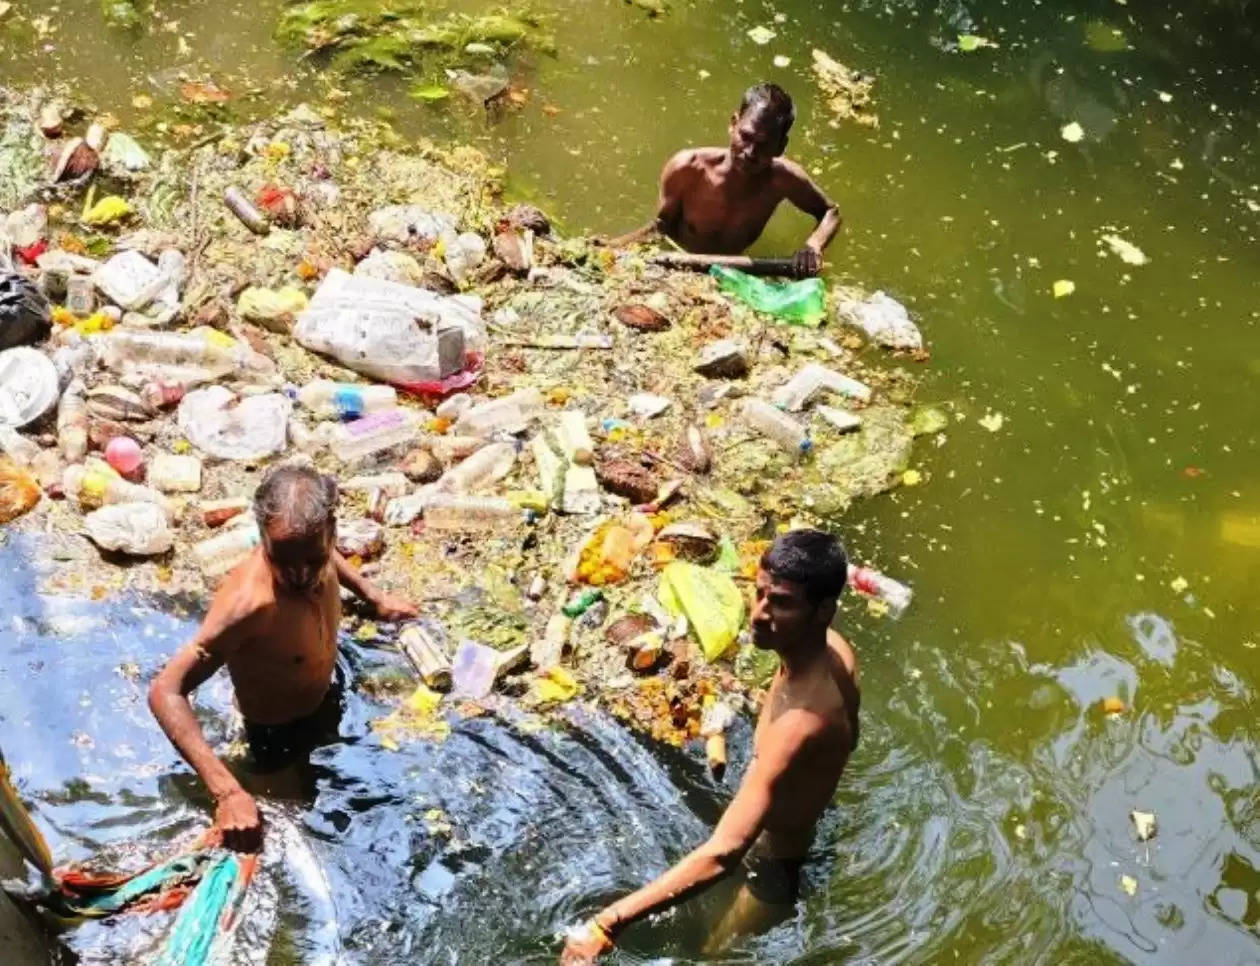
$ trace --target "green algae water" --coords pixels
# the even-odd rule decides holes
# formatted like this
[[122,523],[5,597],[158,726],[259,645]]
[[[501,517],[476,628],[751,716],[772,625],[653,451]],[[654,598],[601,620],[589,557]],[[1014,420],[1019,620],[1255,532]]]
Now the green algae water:
[[[570,232],[618,233],[648,219],[663,158],[689,143],[722,144],[728,116],[748,83],[774,79],[795,95],[800,113],[789,149],[837,199],[847,222],[828,255],[833,278],[887,291],[915,313],[931,349],[930,362],[890,361],[922,376],[921,398],[949,414],[948,428],[915,444],[921,484],[855,507],[836,523],[852,553],[915,585],[916,601],[900,623],[876,619],[850,601],[841,618],[863,661],[863,740],[820,834],[798,917],[720,957],[719,962],[1250,962],[1260,958],[1259,664],[1260,470],[1256,392],[1260,379],[1260,201],[1255,16],[1243,4],[1031,3],[672,2],[662,17],[620,0],[539,0],[557,52],[515,55],[511,70],[523,105],[489,113],[456,97],[425,104],[407,92],[444,76],[345,78],[273,39],[282,4],[159,0],[136,32],[106,27],[96,0],[25,0],[0,18],[0,83],[65,82],[144,137],[208,119],[179,102],[183,82],[210,79],[234,94],[225,111],[260,115],[297,102],[391,115],[400,134],[475,143],[508,166],[514,191],[552,211]],[[709,829],[731,791],[708,781],[699,757],[651,747],[598,719],[540,736],[493,719],[462,723],[448,743],[387,753],[366,739],[372,701],[353,696],[340,743],[317,756],[313,798],[284,808],[302,848],[267,872],[249,947],[266,962],[554,962],[558,930],[663,869]],[[61,859],[140,839],[152,845],[205,820],[201,793],[150,720],[129,667],[146,680],[189,627],[175,618],[18,598],[11,605],[22,621],[0,634],[0,711],[6,757]],[[809,68],[813,48],[875,76],[875,129],[830,120]],[[710,910],[703,901],[628,934],[621,962],[696,961]],[[792,252],[809,225],[785,211],[755,249],[763,255]],[[95,630],[58,634],[47,614],[78,609]],[[1139,844],[1128,815],[1136,809],[1157,815],[1157,836]],[[88,963],[106,940],[100,927],[67,941]],[[205,715],[222,734],[228,695],[218,680]],[[371,669],[379,654],[348,648],[350,671]],[[433,833],[422,816],[439,807],[453,831]],[[746,763],[746,729],[737,735],[733,775]],[[1115,696],[1130,710],[1107,717],[1100,702]],[[963,34],[993,42],[965,53]]]

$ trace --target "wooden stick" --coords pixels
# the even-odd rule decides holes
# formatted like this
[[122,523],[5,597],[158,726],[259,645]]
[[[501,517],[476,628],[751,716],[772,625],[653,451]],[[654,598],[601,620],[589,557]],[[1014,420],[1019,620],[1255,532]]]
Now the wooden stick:
[[654,255],[651,260],[655,264],[668,268],[703,272],[716,265],[737,269],[752,275],[768,276],[799,277],[794,266],[794,260],[790,258],[766,258],[732,255],[704,255],[685,253],[664,252]]

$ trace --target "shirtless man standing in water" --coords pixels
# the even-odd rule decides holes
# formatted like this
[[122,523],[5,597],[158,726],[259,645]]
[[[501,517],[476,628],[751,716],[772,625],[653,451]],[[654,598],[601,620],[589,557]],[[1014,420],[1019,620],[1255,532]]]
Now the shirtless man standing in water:
[[797,530],[779,537],[761,560],[751,621],[754,644],[778,652],[782,662],[766,697],[756,728],[753,759],[740,787],[709,840],[652,883],[604,908],[570,936],[560,961],[567,966],[589,963],[612,947],[621,931],[636,921],[666,909],[702,891],[742,867],[744,881],[729,913],[717,929],[716,938],[722,942],[734,935],[762,931],[790,914],[797,898],[801,871],[820,815],[831,800],[858,735],[859,686],[856,655],[846,641],[830,629],[839,596],[847,582],[847,559],[836,538],[816,530]]
[[222,831],[225,846],[249,852],[261,848],[262,826],[257,804],[209,746],[189,702],[189,695],[226,663],[254,760],[260,771],[271,771],[335,734],[340,697],[332,686],[341,613],[340,584],[374,606],[381,620],[403,619],[418,614],[411,604],[381,592],[351,568],[334,549],[336,482],[303,465],[284,465],[269,471],[255,495],[255,511],[263,542],[222,584],[196,637],[171,659],[151,684],[148,705],[172,743],[205,783],[216,803],[215,825]]
[[661,174],[659,207],[655,219],[643,228],[608,243],[615,247],[636,243],[661,232],[690,252],[704,254],[739,254],[757,240],[782,200],[788,200],[819,223],[794,259],[794,272],[799,278],[819,274],[823,253],[842,223],[839,209],[799,165],[783,156],[796,112],[790,96],[776,84],[761,84],[748,89],[730,123],[728,148],[696,148],[680,151],[667,162]]

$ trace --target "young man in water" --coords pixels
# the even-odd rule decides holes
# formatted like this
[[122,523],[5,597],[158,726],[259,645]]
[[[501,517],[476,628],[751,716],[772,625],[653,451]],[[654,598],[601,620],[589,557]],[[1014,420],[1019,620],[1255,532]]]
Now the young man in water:
[[779,537],[761,560],[750,624],[755,645],[778,652],[781,663],[766,697],[756,728],[753,759],[740,787],[709,840],[649,885],[606,906],[570,937],[560,960],[566,966],[588,963],[612,947],[620,932],[635,921],[666,909],[702,891],[742,867],[744,879],[733,905],[714,935],[720,943],[734,935],[764,930],[789,915],[797,898],[801,871],[819,817],[832,798],[858,736],[859,687],[856,655],[846,641],[829,628],[848,575],[846,555],[834,537],[816,530],[797,530]]
[[149,706],[169,739],[207,785],[216,803],[215,825],[222,831],[225,846],[248,852],[261,848],[262,828],[257,804],[209,746],[189,702],[189,695],[226,663],[254,760],[261,772],[279,768],[334,734],[339,713],[339,696],[333,682],[341,608],[339,584],[374,606],[383,621],[414,617],[418,611],[408,602],[386,595],[354,571],[334,549],[336,483],[307,466],[289,464],[270,470],[255,494],[255,513],[262,535],[261,545],[224,580],[196,637],[171,659],[151,684]]
[[823,253],[842,223],[838,208],[799,165],[783,156],[796,112],[790,96],[779,85],[762,83],[746,91],[738,110],[730,119],[728,148],[696,148],[680,151],[667,162],[661,174],[658,211],[653,223],[609,243],[615,247],[642,241],[656,233],[665,234],[690,252],[704,254],[740,254],[758,238],[781,201],[787,200],[817,221],[817,226],[794,258],[794,274],[801,277],[819,274]]

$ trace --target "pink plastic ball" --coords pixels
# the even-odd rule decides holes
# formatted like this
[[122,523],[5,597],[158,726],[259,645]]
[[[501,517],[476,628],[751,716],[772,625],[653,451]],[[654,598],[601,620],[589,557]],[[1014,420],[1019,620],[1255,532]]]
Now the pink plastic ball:
[[112,468],[125,477],[133,475],[143,463],[143,456],[140,446],[135,440],[129,437],[114,437],[108,444],[105,451],[106,460]]

